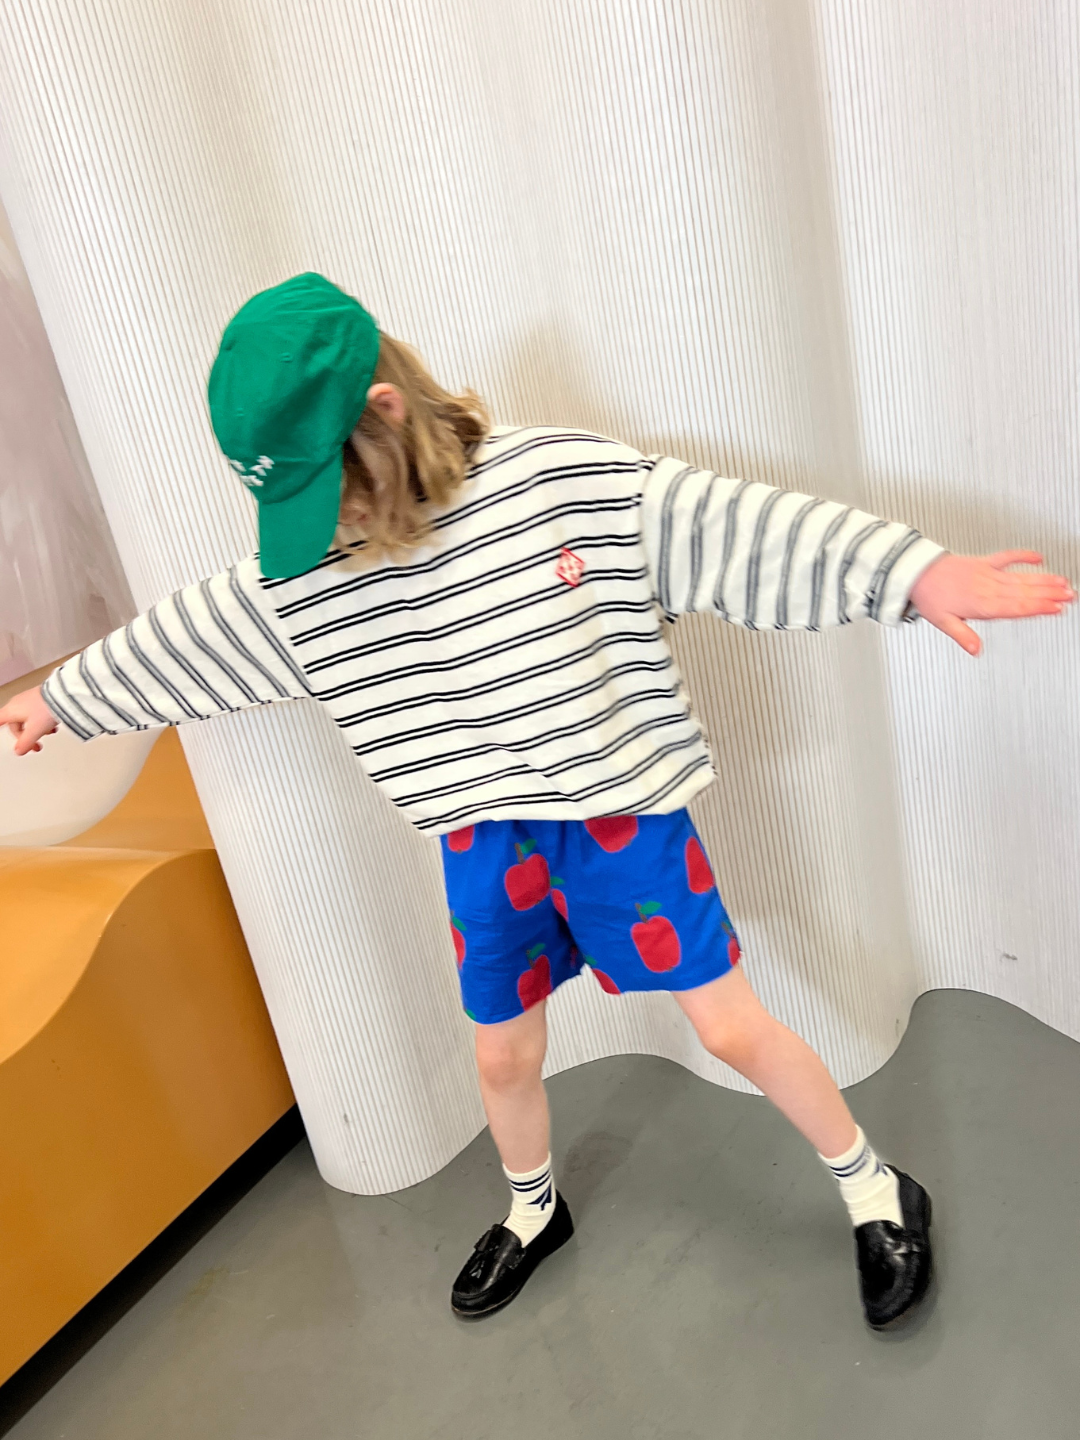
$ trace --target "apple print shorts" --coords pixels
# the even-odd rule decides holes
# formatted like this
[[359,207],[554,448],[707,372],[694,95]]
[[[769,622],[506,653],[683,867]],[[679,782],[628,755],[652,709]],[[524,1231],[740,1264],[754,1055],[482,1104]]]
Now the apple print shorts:
[[739,944],[716,887],[710,865],[687,810],[669,814],[614,817],[584,821],[487,821],[441,836],[452,935],[466,1014],[479,1023],[492,1024],[516,1017],[585,969],[608,995],[634,991],[694,989],[726,973],[739,960]]

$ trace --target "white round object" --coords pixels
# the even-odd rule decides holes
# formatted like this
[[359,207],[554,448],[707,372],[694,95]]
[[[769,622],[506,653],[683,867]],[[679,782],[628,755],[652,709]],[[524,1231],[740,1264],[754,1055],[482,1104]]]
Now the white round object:
[[156,729],[100,737],[85,743],[63,728],[42,740],[42,751],[18,757],[14,752],[14,736],[6,726],[0,728],[0,846],[48,846],[73,838],[97,823],[115,807],[133,785],[160,731]]

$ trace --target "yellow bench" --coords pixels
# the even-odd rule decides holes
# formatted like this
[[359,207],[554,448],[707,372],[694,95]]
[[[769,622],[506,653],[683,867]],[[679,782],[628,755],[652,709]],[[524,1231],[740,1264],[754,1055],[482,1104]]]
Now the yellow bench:
[[241,932],[176,734],[169,730],[156,742],[134,787],[106,819],[72,841],[47,848],[0,848],[0,1294],[0,1382],[11,1375],[289,1109],[294,1099]]

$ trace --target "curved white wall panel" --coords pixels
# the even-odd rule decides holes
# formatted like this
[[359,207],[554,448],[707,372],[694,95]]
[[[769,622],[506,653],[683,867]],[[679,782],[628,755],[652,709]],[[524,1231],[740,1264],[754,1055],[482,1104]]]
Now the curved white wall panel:
[[[249,504],[214,452],[202,384],[224,320],[252,290],[310,266],[363,296],[386,328],[416,342],[444,378],[483,389],[501,420],[581,424],[724,470],[877,506],[956,545],[1037,539],[1062,564],[1077,528],[1070,490],[1077,282],[1066,261],[1076,227],[1073,92],[1078,74],[1071,11],[1051,6],[1030,35],[1003,2],[936,5],[684,0],[669,7],[609,0],[420,0],[409,6],[251,0],[209,10],[172,0],[5,0],[0,60],[0,183],[138,603],[228,564],[252,544]],[[991,666],[971,666],[937,634],[750,635],[694,617],[674,637],[722,769],[697,809],[757,985],[772,1008],[817,1044],[844,1083],[865,1076],[892,1052],[920,987],[959,982],[1005,994],[1077,1034],[1080,1020],[1067,967],[1080,910],[1063,879],[1075,862],[1075,621],[994,634]],[[437,856],[358,774],[331,723],[307,703],[275,707],[185,731],[185,742],[323,1173],[336,1185],[367,1192],[408,1184],[443,1164],[482,1124],[439,888]],[[665,1054],[722,1083],[742,1083],[704,1055],[667,997],[606,998],[582,978],[552,1003],[551,1070],[622,1050]],[[1000,159],[991,95],[996,86],[1028,121]],[[1034,145],[1039,179],[1022,177]]]
[[[866,6],[848,0],[821,8],[845,277],[870,505],[905,515],[954,549],[995,549],[1018,544],[1042,550],[1053,567],[1080,574],[1080,266],[1080,10],[1063,0],[1031,6],[975,3]],[[986,628],[986,658],[976,666],[934,634],[888,637],[887,654],[921,988],[954,985],[998,994],[1075,1037],[1080,1035],[1080,654],[1075,613],[1060,621]]]

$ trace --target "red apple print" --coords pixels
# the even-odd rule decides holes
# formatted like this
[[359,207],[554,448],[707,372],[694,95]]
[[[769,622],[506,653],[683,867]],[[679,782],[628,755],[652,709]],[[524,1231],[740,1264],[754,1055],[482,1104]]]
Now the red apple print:
[[733,967],[739,963],[741,956],[741,952],[738,940],[732,935],[728,941],[728,954],[729,962]]
[[566,898],[561,889],[555,888],[565,883],[559,876],[551,876],[551,882],[552,888],[550,892],[552,901],[557,911],[564,920],[568,920],[568,910]]
[[681,948],[677,932],[670,921],[656,913],[660,908],[657,903],[636,906],[642,920],[631,927],[631,937],[646,968],[654,972],[663,972],[676,968],[681,960]]
[[460,853],[468,851],[473,844],[475,827],[471,825],[452,832],[447,837],[449,849],[453,852]]
[[461,968],[466,954],[466,942],[464,932],[464,923],[451,915],[451,933],[454,945],[456,961],[459,969]]
[[602,990],[611,995],[617,995],[622,992],[612,978],[598,968],[595,961],[590,957],[586,957],[585,964],[590,967]]
[[531,965],[519,977],[517,987],[518,993],[523,1009],[527,1010],[547,997],[552,991],[549,959],[543,952],[544,948],[542,944],[533,947],[526,952]]
[[546,860],[535,849],[535,842],[530,840],[523,845],[515,845],[519,863],[511,867],[505,872],[504,883],[507,894],[514,909],[520,911],[529,909],[540,903],[550,892],[550,877]]
[[626,848],[638,834],[639,826],[636,816],[603,817],[585,821],[585,828],[592,838],[607,852],[614,853]]
[[692,893],[699,894],[705,893],[714,888],[715,882],[708,860],[697,838],[692,837],[686,841],[685,852],[685,861],[689,888]]

